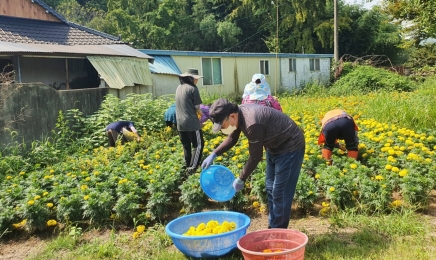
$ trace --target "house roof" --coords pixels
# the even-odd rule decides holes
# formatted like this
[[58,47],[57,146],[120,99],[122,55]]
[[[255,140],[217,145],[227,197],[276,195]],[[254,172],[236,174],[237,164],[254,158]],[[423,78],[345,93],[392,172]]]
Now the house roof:
[[182,73],[171,56],[167,55],[153,55],[154,60],[153,64],[149,64],[150,69],[151,73],[159,74],[163,74],[178,75]]
[[47,56],[66,56],[65,54],[82,57],[87,56],[101,55],[146,58],[151,64],[154,58],[150,56],[138,51],[130,46],[122,44],[102,45],[59,45],[39,44],[17,43],[13,43],[0,41],[0,52],[9,55],[9,56],[17,54],[24,55],[30,55],[43,54]]
[[[159,55],[184,56],[212,57],[263,57],[275,58],[277,54],[273,53],[253,53],[231,52],[212,52],[190,51],[163,50],[141,49],[138,50],[142,52],[152,56]],[[278,53],[277,56],[281,58],[333,58],[334,54],[310,54],[288,53]]]
[[68,21],[61,15],[51,8],[41,0],[31,0],[32,4],[37,4],[43,8],[47,13],[56,17],[58,21],[50,21],[0,15],[0,53],[6,53],[10,55],[18,54],[23,55],[36,55],[41,54],[51,56],[61,56],[67,54],[72,54],[76,56],[105,55],[145,58],[152,63],[154,59],[150,56],[138,51],[124,43],[117,37],[73,23]]
[[71,23],[57,22],[20,18],[5,16],[0,16],[0,41],[16,43],[50,44],[59,45],[93,45],[116,44],[122,44],[123,42],[112,36],[108,37],[85,30],[79,26],[73,27]]

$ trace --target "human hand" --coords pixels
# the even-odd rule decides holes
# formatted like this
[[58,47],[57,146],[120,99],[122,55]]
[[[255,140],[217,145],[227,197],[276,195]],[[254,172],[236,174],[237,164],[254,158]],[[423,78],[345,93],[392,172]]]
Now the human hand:
[[233,187],[236,191],[237,192],[244,188],[244,180],[243,182],[240,178],[236,178],[233,183]]
[[217,156],[215,153],[211,153],[203,162],[201,165],[202,169],[206,169],[207,168],[211,165],[212,165],[213,161]]

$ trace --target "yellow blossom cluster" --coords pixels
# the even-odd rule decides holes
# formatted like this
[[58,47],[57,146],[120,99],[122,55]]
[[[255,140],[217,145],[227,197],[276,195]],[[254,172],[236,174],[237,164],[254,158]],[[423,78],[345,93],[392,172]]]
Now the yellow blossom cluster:
[[27,219],[23,219],[21,222],[12,224],[12,228],[15,229],[19,229],[23,228],[26,224],[27,223]]
[[220,234],[228,232],[234,230],[237,226],[235,222],[233,222],[223,221],[220,225],[218,221],[214,220],[210,220],[206,224],[202,222],[196,227],[192,226],[188,229],[189,230],[182,235],[187,236],[206,236]]
[[53,220],[48,220],[46,225],[49,227],[54,226],[58,225],[57,224],[57,221],[52,219]]
[[132,235],[133,238],[136,239],[138,238],[145,232],[146,228],[144,225],[138,225],[136,228],[136,230]]

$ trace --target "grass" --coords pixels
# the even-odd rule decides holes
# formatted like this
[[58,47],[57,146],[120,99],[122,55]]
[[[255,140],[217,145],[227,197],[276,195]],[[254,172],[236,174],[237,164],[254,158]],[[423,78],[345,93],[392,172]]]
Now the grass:
[[[436,259],[436,235],[432,233],[435,228],[429,221],[428,217],[411,211],[404,211],[388,215],[370,216],[359,215],[352,212],[341,212],[331,216],[329,220],[330,226],[327,232],[321,233],[314,233],[307,230],[301,230],[309,235],[309,242],[306,247],[305,260],[318,259],[369,259],[373,260],[392,259]],[[172,246],[169,237],[165,235],[164,226],[158,226],[148,231],[138,239],[131,239],[132,232],[120,231],[111,231],[109,236],[100,236],[94,237],[86,236],[86,232],[76,240],[67,234],[61,235],[47,243],[44,249],[35,256],[27,259],[32,260],[55,259],[143,259],[176,260],[189,259]],[[233,254],[218,259],[227,260],[244,259],[237,249]]]

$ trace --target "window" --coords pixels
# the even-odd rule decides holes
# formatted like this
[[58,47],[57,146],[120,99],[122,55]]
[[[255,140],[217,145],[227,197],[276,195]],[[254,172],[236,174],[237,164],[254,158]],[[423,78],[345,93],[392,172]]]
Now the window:
[[295,72],[296,70],[296,59],[291,58],[290,60],[289,58],[289,72]]
[[202,58],[202,63],[203,81],[203,85],[213,85],[222,84],[221,67],[221,59],[219,58]]
[[265,75],[269,75],[269,61],[267,60],[260,60],[260,73]]
[[310,71],[319,71],[320,69],[320,62],[319,58],[315,58],[317,59],[309,59],[310,67]]

